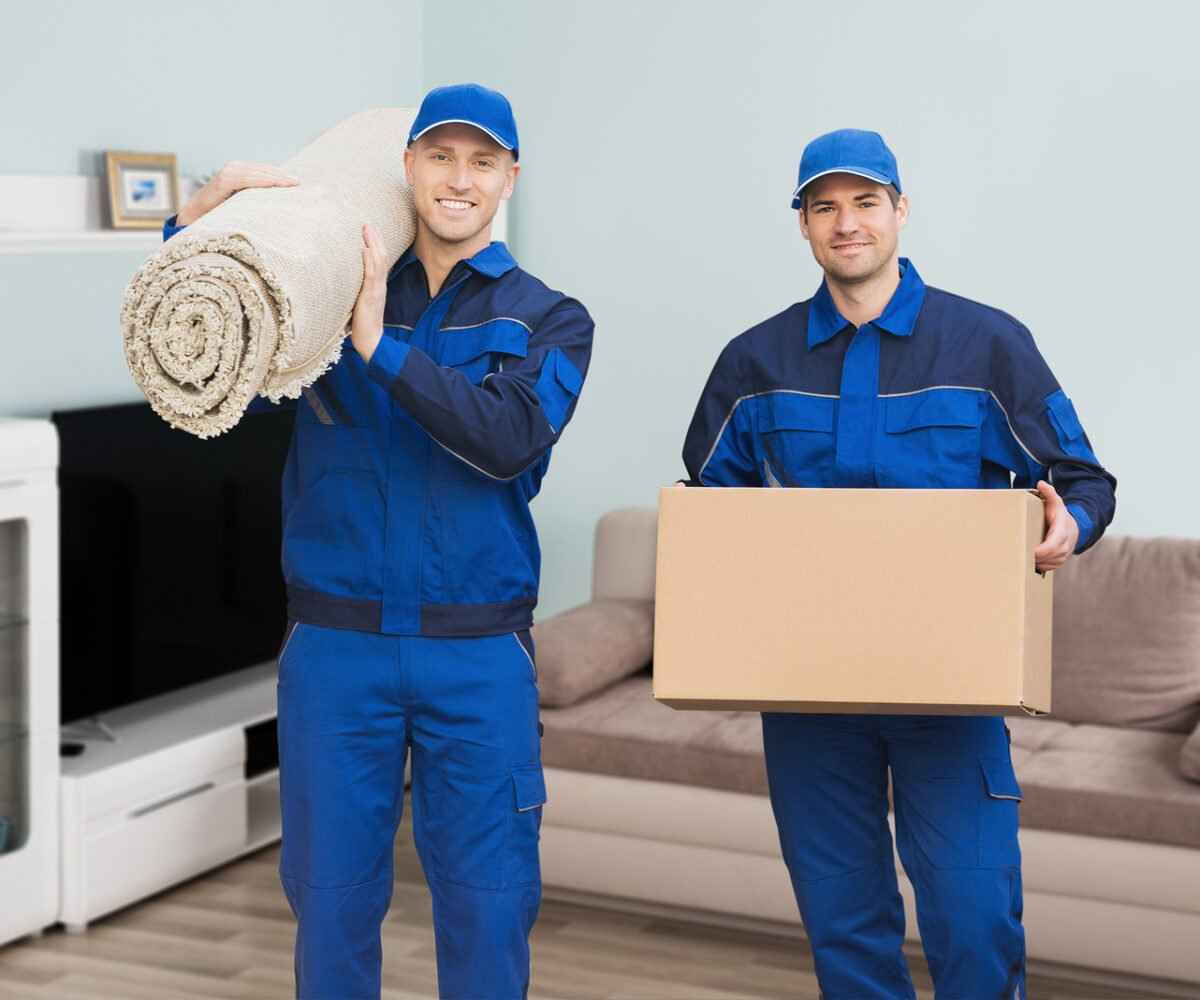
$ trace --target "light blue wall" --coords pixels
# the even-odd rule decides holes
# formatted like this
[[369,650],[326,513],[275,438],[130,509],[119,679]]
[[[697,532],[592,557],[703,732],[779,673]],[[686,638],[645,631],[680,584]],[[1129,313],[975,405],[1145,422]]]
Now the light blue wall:
[[428,86],[471,77],[506,90],[517,108],[524,164],[513,212],[513,246],[524,266],[586,302],[598,322],[593,366],[578,414],[556,452],[536,513],[545,549],[542,614],[587,598],[591,528],[598,514],[617,505],[655,503],[657,487],[683,474],[678,452],[699,391],[721,346],[742,329],[812,292],[820,277],[787,204],[805,139],[840,125],[880,129],[896,150],[914,211],[901,245],[928,282],[1002,307],[1027,323],[1082,416],[1096,449],[1120,480],[1116,531],[1200,536],[1194,397],[1200,362],[1192,301],[1200,204],[1191,175],[1200,153],[1195,121],[1200,85],[1193,45],[1200,13],[1188,4],[1154,2],[1116,6],[1018,1],[1003,4],[750,2],[725,5],[533,0],[502,5],[426,5],[424,74]]
[[[230,158],[280,162],[329,125],[364,107],[413,104],[422,95],[422,3],[418,0],[310,0],[283,6],[262,2],[158,3],[134,7],[78,0],[6,6],[0,41],[0,174],[99,174],[99,152],[107,148],[176,152],[182,173],[210,173]],[[0,369],[0,413],[39,416],[56,407],[141,400],[122,358],[118,318],[121,292],[144,255],[123,252],[0,256],[0,294],[5,350]]]
[[[0,174],[91,172],[101,148],[174,150],[185,172],[208,172],[230,157],[281,160],[324,125],[365,106],[414,102],[428,85],[473,78],[505,89],[516,103],[524,150],[510,239],[527,268],[585,301],[599,322],[595,356],[584,399],[535,507],[545,550],[542,614],[586,598],[593,521],[614,505],[654,503],[657,487],[681,474],[679,447],[698,392],[720,347],[738,331],[811,292],[820,276],[786,206],[801,145],[812,134],[844,124],[881,129],[898,153],[914,213],[903,244],[929,282],[1001,306],[1026,321],[1078,408],[1098,451],[1120,479],[1117,531],[1200,536],[1192,411],[1184,407],[1200,372],[1197,324],[1190,302],[1200,202],[1191,191],[1190,166],[1200,160],[1194,121],[1200,86],[1191,46],[1200,18],[1191,6],[1154,0],[1112,11],[1095,5],[1016,2],[998,5],[753,2],[715,7],[679,1],[515,0],[510,4],[360,1],[348,3],[149,5],[124,18],[114,6],[79,1],[22,5],[7,13],[0,45]],[[0,411],[19,414],[139,398],[121,359],[117,318],[119,296],[140,255],[0,256],[6,351],[0,370]]]

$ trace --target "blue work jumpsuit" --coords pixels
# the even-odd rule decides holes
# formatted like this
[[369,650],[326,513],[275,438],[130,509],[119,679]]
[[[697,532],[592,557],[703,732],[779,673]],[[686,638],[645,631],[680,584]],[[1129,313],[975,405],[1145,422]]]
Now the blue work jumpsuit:
[[[406,754],[412,750],[413,836],[432,896],[440,996],[454,1000],[516,1000],[527,995],[529,976],[528,937],[540,905],[539,828],[546,795],[541,763],[536,674],[530,630],[538,589],[540,550],[530,511],[555,445],[574,410],[590,358],[593,324],[584,307],[521,270],[502,243],[493,243],[455,266],[432,298],[421,262],[409,250],[389,272],[383,338],[368,364],[346,343],[341,359],[294,402],[295,426],[283,477],[283,567],[290,618],[279,656],[278,715],[282,820],[281,882],[298,922],[295,955],[296,994],[305,1000],[355,1000],[380,996],[382,924],[393,886],[393,841],[401,815]],[[251,410],[273,408],[260,397]],[[170,219],[164,237],[180,232]]]
[[[1100,466],[1071,403],[1046,365],[1027,329],[1003,312],[924,285],[911,261],[901,259],[901,282],[880,317],[856,329],[838,313],[827,287],[734,339],[722,352],[701,396],[682,452],[692,485],[753,487],[1028,488],[1045,478],[1056,488],[1080,527],[1077,553],[1094,544],[1114,516],[1115,480]],[[1007,728],[999,716],[836,715],[763,713],[762,724],[770,794],[782,846],[825,1000],[913,998],[913,987],[901,948],[905,928],[887,819],[890,770],[899,855],[915,888],[921,936],[939,999],[994,1000],[1025,996],[1018,806],[1021,795],[1011,761]]]

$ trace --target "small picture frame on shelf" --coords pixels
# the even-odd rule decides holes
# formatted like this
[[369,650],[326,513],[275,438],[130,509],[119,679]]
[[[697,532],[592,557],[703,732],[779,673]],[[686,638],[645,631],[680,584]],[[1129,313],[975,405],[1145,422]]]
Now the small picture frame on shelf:
[[140,153],[119,151],[105,151],[105,161],[110,213],[110,226],[119,229],[152,229],[160,227],[165,219],[176,213],[179,207],[179,181],[175,154]]

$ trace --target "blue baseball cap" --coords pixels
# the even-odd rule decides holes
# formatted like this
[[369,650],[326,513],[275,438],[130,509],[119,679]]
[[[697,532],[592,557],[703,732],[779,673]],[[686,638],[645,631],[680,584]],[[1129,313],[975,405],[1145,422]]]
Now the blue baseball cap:
[[408,141],[409,146],[426,132],[443,124],[456,123],[468,124],[482,130],[500,145],[513,153],[514,159],[518,158],[518,140],[516,124],[511,105],[502,93],[473,83],[436,87],[425,96],[410,130]]
[[842,129],[819,136],[805,147],[800,161],[798,183],[793,195],[791,207],[796,210],[802,207],[801,191],[811,182],[830,173],[848,173],[867,178],[881,184],[894,186],[897,192],[902,191],[895,157],[879,133],[854,129]]

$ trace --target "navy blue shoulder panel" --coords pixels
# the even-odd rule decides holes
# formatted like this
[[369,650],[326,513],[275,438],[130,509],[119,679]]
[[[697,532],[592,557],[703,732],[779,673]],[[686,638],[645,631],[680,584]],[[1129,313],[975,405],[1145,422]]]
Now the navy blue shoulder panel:
[[442,325],[443,330],[469,326],[499,318],[507,318],[519,322],[532,332],[554,308],[568,299],[563,293],[549,288],[540,280],[516,266],[494,280],[472,276],[456,297]]
[[880,392],[886,394],[913,392],[936,386],[961,386],[996,391],[1020,381],[1025,390],[1046,395],[1058,387],[1038,353],[1029,330],[1009,313],[933,287],[927,287],[924,303],[911,338],[883,338],[880,362]]
[[820,349],[811,352],[807,348],[808,317],[812,299],[795,304],[751,328],[732,340],[726,349],[730,360],[735,363],[740,378],[739,391],[735,396],[786,389],[819,394],[837,394],[840,382],[841,363],[850,334],[849,327]]

